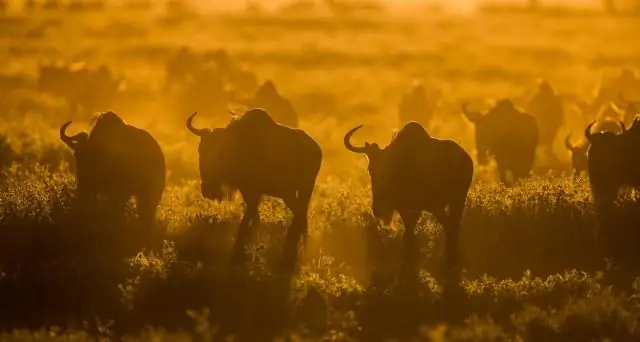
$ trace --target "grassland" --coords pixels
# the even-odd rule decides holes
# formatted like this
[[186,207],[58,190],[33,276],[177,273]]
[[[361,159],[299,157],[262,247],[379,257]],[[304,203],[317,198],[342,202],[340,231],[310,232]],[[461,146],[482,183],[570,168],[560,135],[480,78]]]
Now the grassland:
[[[342,134],[352,125],[366,123],[361,137],[385,143],[398,125],[394,107],[414,77],[443,89],[444,98],[431,134],[454,139],[473,152],[473,133],[457,111],[460,99],[471,99],[480,109],[487,99],[510,96],[522,99],[538,77],[546,77],[561,90],[587,97],[602,75],[616,75],[621,67],[640,65],[640,46],[635,42],[640,23],[631,18],[565,14],[552,16],[517,14],[337,18],[311,15],[157,15],[116,12],[97,14],[41,14],[0,18],[0,62],[4,66],[0,88],[1,153],[9,156],[0,184],[0,327],[5,341],[117,339],[138,340],[211,340],[228,334],[245,341],[271,340],[423,340],[628,341],[639,340],[640,284],[635,279],[640,241],[638,207],[631,193],[616,206],[618,249],[615,265],[595,257],[595,235],[598,225],[586,181],[544,175],[544,159],[538,176],[511,190],[495,184],[492,169],[479,168],[464,217],[461,241],[463,275],[460,282],[448,283],[438,274],[442,249],[440,229],[426,214],[420,226],[423,251],[422,273],[413,277],[399,273],[400,231],[377,228],[369,218],[370,197],[364,160],[341,147]],[[236,60],[248,64],[262,80],[270,77],[303,114],[302,126],[320,142],[326,155],[310,213],[310,244],[298,277],[286,280],[272,272],[290,214],[279,200],[266,200],[261,207],[262,226],[255,231],[250,272],[228,275],[226,265],[242,210],[241,200],[218,204],[203,199],[198,191],[197,139],[184,128],[184,118],[197,109],[160,94],[164,59],[183,43],[200,50],[225,47]],[[64,104],[32,90],[38,63],[43,58],[82,59],[106,63],[129,80],[127,88],[113,109],[131,123],[149,129],[163,146],[170,174],[159,217],[171,235],[162,255],[140,254],[135,223],[114,227],[98,216],[88,221],[74,213],[74,185],[72,158],[57,138],[58,125],[68,120]],[[581,132],[583,121],[569,108],[565,131]],[[560,136],[556,150],[562,161],[568,161]],[[210,121],[227,113],[204,113]]]

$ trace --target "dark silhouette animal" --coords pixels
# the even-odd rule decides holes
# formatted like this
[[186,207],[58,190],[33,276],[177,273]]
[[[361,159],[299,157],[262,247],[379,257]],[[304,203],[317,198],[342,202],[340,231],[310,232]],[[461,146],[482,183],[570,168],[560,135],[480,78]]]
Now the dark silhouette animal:
[[591,132],[595,122],[590,123],[585,130],[585,137],[591,144],[588,153],[588,169],[591,192],[600,224],[597,234],[599,257],[624,257],[624,251],[621,255],[620,248],[624,246],[628,237],[618,224],[619,220],[613,207],[620,190],[626,188],[640,189],[640,122],[635,119],[628,131],[621,121],[622,132],[618,133],[610,132]]
[[640,188],[640,122],[636,119],[628,131],[623,122],[619,122],[623,130],[619,133],[608,131],[603,131],[592,133],[592,129],[596,122],[595,120],[587,126],[584,133],[587,140],[591,145],[587,153],[589,177],[592,194],[598,206],[607,206],[615,200],[621,187],[629,187]]
[[467,119],[475,125],[475,138],[477,154],[477,160],[480,165],[487,165],[489,156],[495,157],[501,182],[510,186],[507,176],[507,171],[511,171],[514,182],[526,177],[530,174],[535,160],[536,149],[539,141],[539,137],[537,120],[532,116],[517,109],[512,101],[508,99],[502,99],[485,115],[479,112],[468,112],[466,102],[462,106],[462,110]]
[[222,112],[227,112],[230,99],[229,94],[226,90],[226,86],[219,70],[213,63],[208,63],[200,68],[199,71],[183,83],[183,87],[179,89],[178,95],[181,103],[190,107],[201,108],[203,112],[210,114]]
[[589,143],[575,144],[571,143],[571,134],[568,134],[565,139],[565,148],[569,151],[571,155],[572,169],[572,173],[574,178],[578,177],[582,172],[588,172],[588,165],[587,152],[589,147]]
[[150,227],[155,221],[157,208],[161,200],[165,185],[165,157],[159,144],[148,131],[126,124],[115,112],[105,112],[96,116],[90,133],[82,132],[72,136],[66,134],[67,127],[73,122],[69,121],[60,127],[60,138],[75,154],[77,189],[80,203],[93,205],[100,195],[109,202],[109,207],[117,217],[124,217],[124,212],[127,202],[132,196],[136,198],[137,209],[140,219]]
[[417,122],[408,122],[396,133],[388,146],[380,148],[378,144],[366,142],[363,146],[354,146],[351,142],[351,137],[362,125],[349,130],[344,137],[344,145],[351,152],[365,154],[369,161],[368,169],[371,181],[373,215],[387,224],[391,222],[393,214],[397,211],[402,219],[405,229],[403,240],[405,263],[410,264],[416,262],[415,228],[423,210],[432,213],[443,227],[446,234],[446,266],[453,266],[457,260],[459,232],[464,208],[474,171],[473,161],[468,153],[454,141],[434,138]]
[[600,85],[597,90],[596,97],[589,103],[579,100],[578,105],[581,109],[585,117],[588,118],[588,122],[601,119],[605,117],[617,118],[619,110],[612,108],[611,104],[624,99],[635,102],[640,100],[640,81],[633,71],[628,69],[623,69],[618,77],[611,81]]
[[239,64],[233,62],[227,51],[223,49],[217,49],[213,51],[205,53],[205,59],[213,61],[217,67],[223,80],[231,89],[234,97],[240,101],[250,99],[255,93],[259,86],[257,76],[245,66],[237,65]]
[[[165,82],[164,87],[165,91],[170,90],[173,86],[188,83],[192,81],[202,87],[202,91],[208,91],[209,88],[196,79],[201,78],[200,73],[210,73],[215,69],[215,77],[219,80],[226,91],[231,90],[233,94],[234,98],[246,100],[253,96],[258,88],[258,83],[256,75],[247,68],[243,66],[239,66],[234,63],[228,53],[225,49],[217,49],[201,53],[195,53],[189,46],[183,46],[176,54],[166,61],[165,66]],[[215,87],[211,92],[209,99],[215,98],[219,92]]]
[[187,119],[187,127],[194,134],[200,137],[199,151],[199,163],[201,178],[201,192],[205,198],[216,200],[223,199],[222,185],[237,189],[241,194],[246,205],[240,224],[238,236],[234,247],[233,256],[234,261],[242,261],[244,257],[244,248],[250,233],[250,224],[258,215],[258,208],[261,198],[265,195],[282,199],[293,212],[293,220],[286,238],[283,254],[283,267],[291,271],[297,257],[298,246],[301,238],[306,241],[308,226],[308,208],[314,190],[316,178],[322,163],[322,150],[316,141],[304,131],[276,123],[264,109],[251,109],[240,117],[233,117],[231,122],[224,128],[204,129],[196,129],[192,123],[195,113]]
[[[565,139],[565,148],[570,151],[572,159],[572,169],[574,178],[581,174],[583,172],[588,172],[588,160],[587,153],[590,146],[589,141],[585,141],[579,144],[573,144],[571,141],[571,135],[569,134]],[[622,133],[622,128],[620,125],[621,122],[609,119],[597,122],[592,127],[590,131],[618,133]]]
[[164,91],[168,90],[174,85],[182,83],[195,75],[200,68],[201,60],[200,56],[196,55],[189,46],[182,46],[175,55],[170,57],[165,64],[165,74]]
[[543,81],[539,84],[537,93],[530,100],[525,111],[537,119],[539,131],[539,145],[544,149],[547,156],[553,159],[553,144],[560,128],[564,121],[564,109],[562,101],[548,81]]
[[111,106],[115,101],[121,88],[124,84],[124,79],[113,76],[107,65],[102,65],[96,68],[92,68],[81,62],[72,64],[56,63],[45,63],[40,65],[38,83],[41,90],[50,94],[65,99],[69,106],[73,117],[81,112],[87,115],[100,111]]
[[299,125],[299,121],[298,114],[289,100],[286,99],[280,95],[273,81],[267,80],[257,91],[253,99],[249,103],[249,107],[256,108],[262,108],[270,114],[276,122],[296,129]]
[[400,122],[416,121],[426,127],[430,126],[439,98],[440,94],[435,93],[428,98],[424,85],[420,83],[415,83],[411,92],[403,97],[398,108],[398,115]]

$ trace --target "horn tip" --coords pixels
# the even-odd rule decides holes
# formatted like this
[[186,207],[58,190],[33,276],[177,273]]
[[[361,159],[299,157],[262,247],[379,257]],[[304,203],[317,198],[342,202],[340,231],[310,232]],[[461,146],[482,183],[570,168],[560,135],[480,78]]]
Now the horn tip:
[[60,129],[61,133],[61,135],[63,131],[67,129],[66,128],[72,123],[72,121],[69,121],[65,122],[65,123],[61,125]]

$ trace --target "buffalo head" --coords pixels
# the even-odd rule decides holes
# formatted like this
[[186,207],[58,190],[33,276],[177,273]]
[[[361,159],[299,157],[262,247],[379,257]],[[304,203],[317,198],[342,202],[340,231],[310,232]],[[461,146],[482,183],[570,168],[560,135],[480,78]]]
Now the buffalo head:
[[476,159],[480,165],[486,165],[488,162],[488,148],[492,127],[490,127],[490,123],[485,120],[483,120],[484,116],[481,112],[472,112],[468,110],[468,103],[462,103],[462,112],[469,121],[474,124],[475,128]]
[[555,91],[549,81],[542,79],[538,81],[538,93],[544,96],[551,97],[551,96],[555,96]]
[[90,147],[89,136],[87,132],[81,132],[69,137],[66,133],[67,128],[73,121],[68,121],[60,127],[60,139],[73,151],[76,167],[76,178],[78,193],[82,196],[91,191],[90,189],[97,185],[97,181],[94,176],[93,178],[94,172],[92,172],[100,167],[96,164],[98,159],[94,152]]
[[195,135],[200,137],[200,141],[198,150],[199,156],[199,168],[201,179],[201,192],[204,197],[210,199],[217,201],[222,200],[225,196],[222,179],[218,166],[218,159],[224,133],[224,129],[220,128],[212,129],[206,128],[198,129],[193,126],[193,119],[197,112],[194,112],[186,121],[187,128]]
[[578,174],[583,171],[586,171],[588,167],[588,163],[587,152],[589,148],[589,143],[577,144],[573,144],[571,141],[571,134],[568,134],[565,139],[565,148],[570,151],[571,155],[572,162],[572,166],[575,174]]
[[613,140],[616,136],[624,135],[627,131],[625,124],[621,121],[619,122],[621,131],[620,133],[616,133],[610,130],[599,131],[595,133],[591,132],[593,127],[596,123],[596,121],[592,121],[585,129],[584,135],[588,142],[593,145],[593,144],[606,143]]
[[610,131],[603,131],[591,132],[597,121],[592,121],[585,129],[584,133],[585,137],[590,144],[588,152],[588,160],[590,179],[592,182],[601,183],[603,178],[608,181],[612,181],[613,175],[616,171],[618,164],[622,161],[618,159],[622,155],[624,148],[623,139],[625,135],[626,128],[621,121],[622,133],[617,133]]
[[374,216],[381,220],[386,224],[390,223],[393,215],[394,209],[390,202],[388,191],[390,190],[389,185],[390,179],[389,175],[390,171],[388,156],[383,148],[382,150],[377,143],[371,143],[367,142],[362,146],[357,147],[351,144],[351,138],[354,133],[364,125],[360,125],[348,131],[344,137],[344,145],[349,151],[366,155],[368,159],[368,171],[370,175],[372,192],[372,209]]

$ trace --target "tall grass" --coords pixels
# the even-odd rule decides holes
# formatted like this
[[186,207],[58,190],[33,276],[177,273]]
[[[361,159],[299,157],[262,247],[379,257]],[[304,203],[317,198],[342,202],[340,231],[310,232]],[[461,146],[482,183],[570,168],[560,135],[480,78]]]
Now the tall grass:
[[[421,250],[420,274],[408,276],[400,271],[402,225],[398,218],[386,229],[371,219],[369,182],[364,159],[347,152],[341,144],[343,133],[356,124],[365,123],[361,138],[385,144],[396,126],[396,103],[415,77],[443,90],[443,103],[430,130],[433,136],[456,139],[473,155],[473,132],[458,112],[459,101],[467,99],[479,108],[498,97],[511,96],[520,104],[538,76],[548,78],[563,92],[588,98],[602,74],[612,76],[624,65],[638,65],[637,22],[627,18],[511,14],[418,16],[409,18],[266,15],[245,14],[170,16],[109,11],[74,15],[47,13],[0,18],[0,61],[5,67],[0,78],[0,168],[0,324],[2,340],[206,340],[231,334],[240,340],[371,340],[423,338],[467,341],[504,339],[541,341],[599,339],[638,340],[639,285],[636,281],[639,238],[637,204],[632,194],[626,194],[614,209],[616,246],[613,264],[597,257],[599,224],[591,200],[587,181],[545,175],[549,161],[538,159],[537,176],[509,190],[496,184],[493,168],[479,168],[466,205],[461,234],[461,279],[452,283],[441,276],[442,235],[440,226],[426,213],[418,227]],[[262,81],[270,77],[302,113],[302,127],[320,142],[325,158],[310,210],[310,243],[296,277],[286,279],[274,271],[291,214],[279,200],[266,199],[261,207],[261,225],[254,230],[247,272],[231,272],[228,261],[242,211],[241,199],[215,204],[202,198],[198,184],[197,141],[183,126],[187,115],[197,110],[174,94],[159,94],[163,79],[163,61],[182,43],[201,51],[224,46],[238,62],[249,64]],[[98,209],[89,215],[77,211],[73,157],[56,136],[58,127],[69,119],[64,102],[38,92],[34,84],[39,60],[57,58],[108,63],[117,73],[127,77],[127,87],[112,108],[132,124],[148,129],[161,143],[167,159],[169,180],[158,217],[159,224],[168,228],[167,242],[161,254],[140,253],[143,237],[131,203],[126,224],[115,224]],[[566,171],[568,158],[561,144],[566,132],[581,132],[585,120],[568,104],[566,122],[554,147]],[[226,119],[227,113],[202,113],[200,126]],[[87,126],[80,118],[69,129],[75,132]]]

